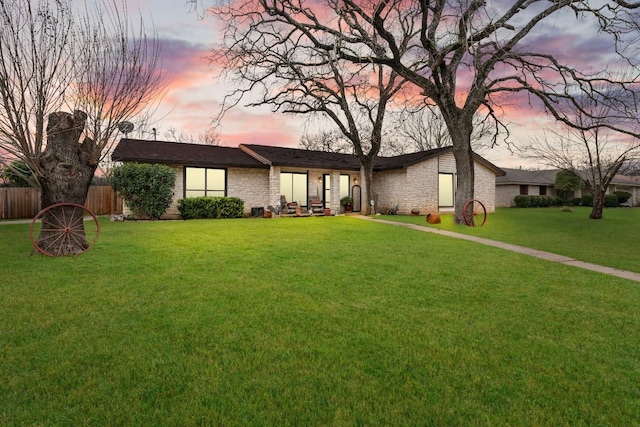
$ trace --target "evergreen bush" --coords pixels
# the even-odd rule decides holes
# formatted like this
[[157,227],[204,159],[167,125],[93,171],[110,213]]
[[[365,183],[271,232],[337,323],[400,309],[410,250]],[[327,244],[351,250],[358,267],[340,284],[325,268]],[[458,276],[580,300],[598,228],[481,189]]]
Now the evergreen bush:
[[243,216],[244,210],[244,201],[238,198],[232,197],[209,197],[204,196],[200,197],[185,198],[178,201],[178,209],[183,219],[208,219],[231,218],[239,218]]
[[530,197],[527,195],[517,195],[519,196],[515,196],[514,201],[517,207],[522,208],[526,208],[530,207],[531,201],[530,202]]
[[580,204],[583,206],[588,206],[592,207],[593,205],[593,197],[592,195],[587,193],[588,194],[583,194],[581,200]]
[[632,194],[628,192],[624,191],[615,191],[613,194],[617,196],[619,205],[620,204],[624,204],[625,203],[631,198]]
[[604,206],[607,207],[617,207],[620,205],[618,196],[615,194],[606,194],[604,197]]
[[113,189],[118,192],[135,215],[145,217],[156,220],[166,211],[171,204],[175,182],[176,170],[166,165],[156,164],[126,163],[115,168],[110,172],[108,180]]

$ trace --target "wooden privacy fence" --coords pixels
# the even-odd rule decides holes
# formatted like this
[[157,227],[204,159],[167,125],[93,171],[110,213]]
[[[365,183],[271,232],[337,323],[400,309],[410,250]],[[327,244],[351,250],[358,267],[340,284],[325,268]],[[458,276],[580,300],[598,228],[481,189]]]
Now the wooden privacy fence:
[[[32,188],[8,187],[0,187],[0,219],[31,219],[41,210],[39,190]],[[123,206],[122,200],[110,186],[90,186],[85,206],[96,215],[121,214]]]

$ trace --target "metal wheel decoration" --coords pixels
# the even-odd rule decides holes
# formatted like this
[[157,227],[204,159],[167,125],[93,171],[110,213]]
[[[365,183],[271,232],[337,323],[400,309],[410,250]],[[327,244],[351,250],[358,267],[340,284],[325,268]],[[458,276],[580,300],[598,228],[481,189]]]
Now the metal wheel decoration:
[[35,249],[42,254],[53,257],[55,256],[78,255],[87,251],[97,242],[100,232],[99,222],[94,214],[82,205],[71,203],[58,203],[47,207],[40,211],[31,222],[30,231],[30,237]]
[[471,199],[466,202],[463,207],[463,218],[467,226],[481,226],[485,224],[487,217],[487,212],[485,207],[483,203],[475,199]]

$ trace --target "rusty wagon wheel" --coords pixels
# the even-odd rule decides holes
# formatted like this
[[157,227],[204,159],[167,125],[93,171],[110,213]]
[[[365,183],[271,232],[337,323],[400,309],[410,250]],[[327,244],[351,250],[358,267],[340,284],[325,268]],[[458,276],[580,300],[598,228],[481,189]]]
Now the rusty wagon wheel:
[[44,255],[51,256],[78,255],[88,250],[97,242],[100,232],[99,222],[94,214],[82,205],[71,203],[57,203],[43,209],[34,217],[30,227],[30,237],[35,249]]
[[472,199],[467,201],[463,207],[463,218],[467,226],[481,226],[485,224],[487,217],[487,212],[485,207],[483,203],[476,199]]

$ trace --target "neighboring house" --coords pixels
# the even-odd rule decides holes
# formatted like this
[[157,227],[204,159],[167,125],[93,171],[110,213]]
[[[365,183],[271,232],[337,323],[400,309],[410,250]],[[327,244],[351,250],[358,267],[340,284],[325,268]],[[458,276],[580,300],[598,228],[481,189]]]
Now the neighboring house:
[[[496,177],[496,193],[495,198],[497,207],[510,207],[515,206],[514,198],[518,195],[547,195],[556,196],[557,194],[554,187],[555,183],[555,178],[560,169],[548,170],[529,170],[501,168],[507,174]],[[627,203],[630,206],[640,206],[640,177],[616,175],[605,193],[611,193],[617,191],[625,191],[633,195]],[[581,197],[581,190],[575,192],[575,197]]]
[[[332,209],[332,213],[340,212],[340,199],[346,195],[354,198],[354,211],[361,211],[364,202],[359,163],[355,155],[250,144],[242,144],[238,148],[130,139],[121,140],[112,155],[112,161],[166,164],[176,169],[177,175],[173,203],[163,217],[168,218],[180,217],[177,208],[178,200],[185,197],[208,196],[221,196],[238,197],[244,201],[247,215],[255,207],[276,206],[283,196],[288,202],[295,201],[306,208],[310,199],[321,199],[324,207]],[[409,214],[415,208],[421,213],[453,210],[455,197],[456,167],[451,147],[437,149],[394,157],[377,158],[374,167],[373,186],[377,211],[383,211],[398,204],[399,213]],[[495,211],[495,177],[505,174],[502,170],[476,154],[475,159],[475,197],[483,202],[489,212]]]
[[501,168],[506,174],[502,176],[496,177],[496,207],[510,207],[515,206],[514,198],[518,195],[544,195],[555,196],[557,195],[554,187],[556,174],[560,171],[558,169],[552,170],[530,170]]

